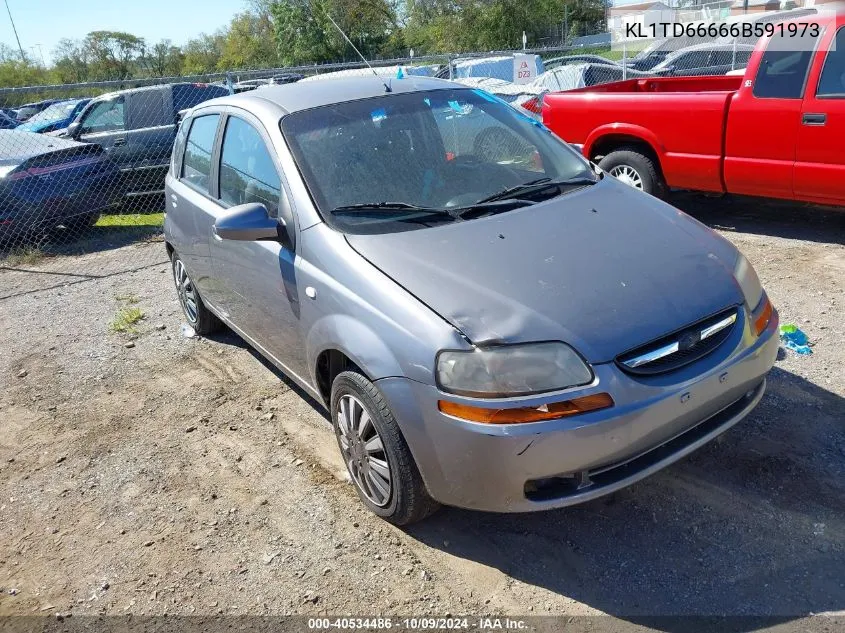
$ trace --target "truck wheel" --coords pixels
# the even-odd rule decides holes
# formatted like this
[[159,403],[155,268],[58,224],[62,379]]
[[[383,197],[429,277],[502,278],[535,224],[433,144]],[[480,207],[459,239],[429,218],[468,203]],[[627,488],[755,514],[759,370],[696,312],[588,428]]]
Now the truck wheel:
[[396,525],[405,525],[421,520],[436,511],[439,506],[428,494],[419,471],[394,417],[382,394],[366,377],[355,371],[344,371],[335,378],[332,386],[330,403],[332,420],[341,454],[360,498],[373,513]]
[[599,166],[610,175],[624,183],[658,197],[662,197],[665,193],[665,186],[656,165],[652,159],[634,147],[623,147],[609,153],[599,162]]

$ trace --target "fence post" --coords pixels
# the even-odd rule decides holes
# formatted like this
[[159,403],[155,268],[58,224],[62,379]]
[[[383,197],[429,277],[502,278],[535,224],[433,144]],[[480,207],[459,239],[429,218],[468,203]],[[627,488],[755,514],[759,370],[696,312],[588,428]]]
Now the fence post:
[[227,88],[229,91],[230,95],[234,95],[234,89],[232,77],[231,72],[227,71],[226,73],[226,77],[225,79]]
[[627,79],[627,43],[623,40],[622,47],[622,79],[625,80]]
[[447,62],[449,73],[449,80],[453,80],[454,79],[453,74],[453,58],[452,54],[448,54],[447,57]]

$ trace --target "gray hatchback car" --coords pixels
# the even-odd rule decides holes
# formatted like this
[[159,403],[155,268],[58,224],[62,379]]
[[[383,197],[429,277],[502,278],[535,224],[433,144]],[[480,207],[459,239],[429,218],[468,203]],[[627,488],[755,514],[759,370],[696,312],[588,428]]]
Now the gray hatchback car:
[[741,420],[760,400],[777,351],[777,316],[750,263],[732,244],[673,207],[606,176],[541,125],[484,92],[437,79],[407,78],[384,83],[373,76],[266,88],[203,103],[186,114],[178,134],[167,182],[166,241],[180,302],[191,325],[203,335],[224,323],[329,409],[339,447],[361,499],[375,513],[399,525],[419,520],[442,504],[489,511],[518,512],[556,508],[592,499],[626,486],[683,457]]

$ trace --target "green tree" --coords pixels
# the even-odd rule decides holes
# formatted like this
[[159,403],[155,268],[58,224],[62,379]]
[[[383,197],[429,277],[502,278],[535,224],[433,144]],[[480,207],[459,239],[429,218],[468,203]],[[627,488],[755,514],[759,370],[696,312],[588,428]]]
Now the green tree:
[[145,53],[145,43],[144,39],[126,32],[110,31],[93,31],[86,36],[83,42],[83,46],[88,56],[89,64],[93,78],[106,80],[131,78],[136,72],[138,63]]
[[387,0],[280,0],[271,4],[271,9],[280,61],[286,65],[297,65],[358,58],[344,38],[331,23],[329,15],[364,55],[370,59],[389,52],[402,40],[398,33],[396,7]]
[[187,75],[197,75],[215,71],[222,54],[225,36],[222,32],[213,35],[203,34],[196,38],[188,41],[183,48],[183,61],[182,72]]
[[81,41],[68,39],[61,39],[53,51],[54,69],[60,83],[76,83],[90,80],[89,56],[87,50]]
[[222,44],[222,51],[216,67],[221,70],[251,68],[273,67],[278,65],[273,24],[269,15],[250,12],[245,12],[236,15],[232,20],[225,34]]
[[145,65],[151,75],[156,77],[173,76],[180,75],[182,70],[183,56],[182,50],[178,47],[173,45],[170,39],[164,39],[155,44],[147,53],[145,57]]
[[24,62],[21,58],[19,51],[4,44],[0,43],[0,86],[8,87],[23,86],[37,86],[48,82],[48,71],[28,58]]

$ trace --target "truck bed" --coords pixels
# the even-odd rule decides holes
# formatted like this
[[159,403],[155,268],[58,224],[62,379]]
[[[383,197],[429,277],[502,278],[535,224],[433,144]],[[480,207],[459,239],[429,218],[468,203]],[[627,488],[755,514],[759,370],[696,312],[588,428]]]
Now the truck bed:
[[609,83],[576,89],[567,92],[574,93],[596,92],[607,93],[687,93],[710,92],[731,92],[740,88],[744,77],[740,75],[729,76],[725,75],[712,76],[639,78]]
[[658,154],[669,187],[718,192],[725,191],[722,176],[722,162],[728,105],[744,78],[740,76],[704,76],[669,78],[640,78],[546,95],[543,104],[543,121],[550,129],[567,142],[583,146],[584,155],[592,159],[605,155],[607,147],[618,146],[627,138],[647,142]]

